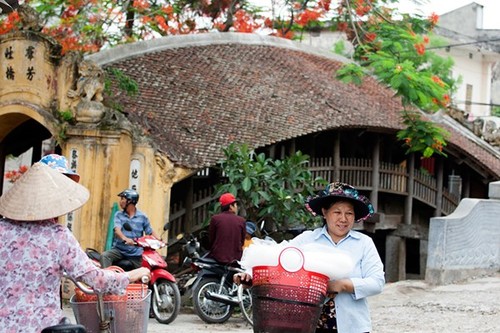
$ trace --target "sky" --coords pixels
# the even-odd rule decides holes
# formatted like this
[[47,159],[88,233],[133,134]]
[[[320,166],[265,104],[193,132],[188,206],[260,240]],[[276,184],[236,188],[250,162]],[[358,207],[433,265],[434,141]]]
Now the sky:
[[434,12],[439,15],[464,6],[470,3],[475,2],[484,6],[483,13],[483,29],[500,29],[500,21],[498,17],[500,14],[500,0],[426,0],[421,1],[426,3],[422,6],[416,6],[409,0],[400,0],[398,8],[400,11],[407,12],[418,13],[426,15],[426,16]]
[[[421,14],[427,16],[434,12],[439,15],[464,6],[470,3],[475,2],[484,6],[483,13],[483,29],[500,29],[500,20],[498,17],[500,14],[500,0],[420,0],[424,5],[417,6],[410,0],[400,0],[397,7],[400,12],[413,13]],[[269,8],[273,0],[251,0],[252,3],[262,7]],[[333,4],[338,0],[332,0]]]

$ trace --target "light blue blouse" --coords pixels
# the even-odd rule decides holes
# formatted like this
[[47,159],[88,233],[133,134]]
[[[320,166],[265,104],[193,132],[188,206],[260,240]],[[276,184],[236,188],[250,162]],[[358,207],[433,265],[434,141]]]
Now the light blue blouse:
[[313,243],[315,243],[336,248],[350,254],[355,266],[350,278],[354,286],[354,293],[339,293],[335,298],[335,302],[337,318],[337,327],[339,333],[357,333],[370,332],[372,329],[368,303],[366,297],[381,293],[385,282],[383,265],[374,243],[370,237],[359,232],[351,230],[346,237],[337,244],[335,244],[327,232],[326,226],[311,231],[307,231],[299,235],[290,241],[290,245],[298,246]]

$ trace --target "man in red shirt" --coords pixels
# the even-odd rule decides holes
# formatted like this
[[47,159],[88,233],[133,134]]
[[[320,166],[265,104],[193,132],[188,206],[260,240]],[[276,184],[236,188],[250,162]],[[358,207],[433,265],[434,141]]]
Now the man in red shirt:
[[238,211],[238,200],[230,193],[225,193],[218,199],[221,206],[221,213],[214,215],[211,219],[209,227],[210,252],[208,256],[216,260],[221,263],[228,264],[241,259],[242,253],[242,247],[244,243],[246,231],[244,218],[237,215]]

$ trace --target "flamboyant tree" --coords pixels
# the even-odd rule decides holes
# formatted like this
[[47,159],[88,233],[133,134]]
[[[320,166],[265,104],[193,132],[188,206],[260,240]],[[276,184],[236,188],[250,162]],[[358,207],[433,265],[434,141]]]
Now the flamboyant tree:
[[[407,128],[398,133],[398,138],[403,140],[409,152],[420,152],[425,157],[443,153],[447,133],[431,122],[425,120],[415,108],[431,113],[447,106],[454,82],[448,75],[452,61],[443,59],[428,51],[432,28],[436,25],[438,17],[434,15],[428,18],[400,14],[388,6],[397,4],[397,0],[269,0],[270,7],[261,9],[247,0],[20,0],[21,6],[29,6],[39,13],[43,32],[57,39],[62,44],[63,52],[74,51],[90,53],[119,44],[156,38],[161,36],[216,31],[259,32],[286,38],[300,38],[303,32],[321,27],[345,33],[355,50],[351,57],[357,62],[348,65],[338,72],[338,78],[347,82],[360,83],[364,74],[373,75],[382,83],[392,88],[403,102],[402,119]],[[0,34],[21,28],[24,11],[18,10],[0,18]]]

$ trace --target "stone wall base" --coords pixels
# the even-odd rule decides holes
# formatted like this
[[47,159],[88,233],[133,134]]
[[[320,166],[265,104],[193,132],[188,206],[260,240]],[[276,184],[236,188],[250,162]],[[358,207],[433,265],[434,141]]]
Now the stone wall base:
[[437,269],[431,269],[427,268],[425,276],[425,281],[432,285],[439,285],[450,284],[464,281],[469,279],[493,275],[497,273],[498,269]]

